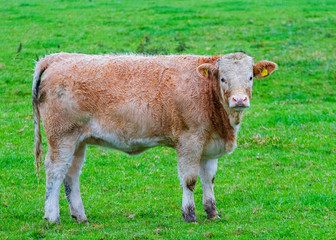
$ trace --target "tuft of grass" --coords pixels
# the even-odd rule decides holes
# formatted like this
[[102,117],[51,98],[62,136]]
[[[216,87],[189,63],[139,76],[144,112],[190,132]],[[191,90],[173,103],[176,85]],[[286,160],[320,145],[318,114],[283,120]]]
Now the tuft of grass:
[[[334,0],[308,1],[217,1],[119,1],[109,2],[97,0],[75,1],[10,0],[0,6],[0,15],[0,141],[0,239],[7,239],[220,239],[278,239],[282,238],[305,239],[333,239],[336,233],[335,155],[336,149],[336,98],[335,41],[336,7]],[[251,109],[246,111],[238,140],[238,147],[233,154],[221,158],[215,184],[217,206],[222,218],[214,221],[207,220],[202,205],[202,192],[200,182],[196,184],[195,195],[197,224],[184,223],[180,214],[182,192],[180,188],[176,168],[176,153],[170,148],[154,148],[137,157],[131,157],[116,151],[92,146],[88,148],[86,161],[81,176],[81,192],[90,225],[78,224],[71,218],[63,189],[60,195],[61,224],[49,224],[43,220],[45,174],[41,174],[40,184],[37,183],[33,154],[33,125],[31,101],[31,89],[34,61],[47,54],[63,51],[93,54],[117,53],[174,54],[181,53],[211,55],[224,54],[243,50],[258,60],[267,59],[278,63],[280,69],[265,81],[255,81]]]

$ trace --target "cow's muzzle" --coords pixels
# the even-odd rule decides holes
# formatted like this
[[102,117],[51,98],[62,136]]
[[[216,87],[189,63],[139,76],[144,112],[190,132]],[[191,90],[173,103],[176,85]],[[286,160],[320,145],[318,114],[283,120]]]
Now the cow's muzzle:
[[244,110],[246,108],[250,106],[250,104],[249,97],[246,95],[232,95],[229,99],[229,107],[239,111]]

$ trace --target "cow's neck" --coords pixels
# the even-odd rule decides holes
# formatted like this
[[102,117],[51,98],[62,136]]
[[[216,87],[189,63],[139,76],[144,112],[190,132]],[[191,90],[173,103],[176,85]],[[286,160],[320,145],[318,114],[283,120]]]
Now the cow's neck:
[[229,122],[234,131],[235,135],[238,133],[242,119],[243,115],[243,111],[236,111],[229,107],[227,103],[225,102],[223,102],[223,107],[227,114],[229,119]]
[[227,142],[228,141],[235,142],[236,140],[243,114],[243,112],[239,112],[232,110],[234,109],[229,108],[228,103],[224,102],[218,83],[214,82],[208,87],[212,90],[208,91],[209,114],[210,120],[212,124],[214,131]]

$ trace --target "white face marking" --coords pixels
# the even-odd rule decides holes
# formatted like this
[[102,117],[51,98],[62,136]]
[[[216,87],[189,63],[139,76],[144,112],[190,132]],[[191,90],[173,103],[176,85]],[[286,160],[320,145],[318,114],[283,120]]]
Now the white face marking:
[[230,107],[234,107],[237,105],[236,101],[240,101],[242,104],[246,105],[241,108],[237,107],[236,110],[241,110],[249,106],[250,97],[252,93],[253,83],[253,58],[250,57],[243,53],[235,53],[226,55],[219,59],[218,64],[219,74],[219,78],[222,96],[229,105]]

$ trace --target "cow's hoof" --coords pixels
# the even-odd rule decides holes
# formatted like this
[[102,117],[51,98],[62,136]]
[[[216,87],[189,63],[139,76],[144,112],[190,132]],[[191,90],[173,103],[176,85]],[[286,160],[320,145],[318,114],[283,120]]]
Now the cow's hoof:
[[52,219],[48,217],[45,216],[42,218],[50,223],[54,223],[59,224],[60,223],[60,219],[58,216],[56,219]]
[[190,223],[197,223],[197,221],[196,216],[195,216],[188,218],[184,218],[185,222]]
[[74,215],[71,215],[71,217],[75,219],[77,223],[83,223],[87,225],[89,225],[89,223],[86,217],[78,217]]
[[189,206],[184,209],[182,209],[182,215],[185,221],[186,222],[190,223],[194,223],[197,222],[197,221],[195,213],[195,207],[193,206]]
[[221,217],[218,213],[217,211],[213,211],[215,212],[211,212],[210,215],[208,212],[207,217],[209,219],[214,219],[221,218]]
[[204,209],[207,214],[207,218],[210,219],[214,219],[218,218],[219,215],[216,209],[216,201],[213,199],[208,199],[204,204]]
[[82,224],[89,225],[89,221],[88,220],[84,220],[82,221],[77,221],[78,224]]
[[210,217],[209,215],[208,218],[210,220],[212,220],[221,219],[221,215],[218,214]]

